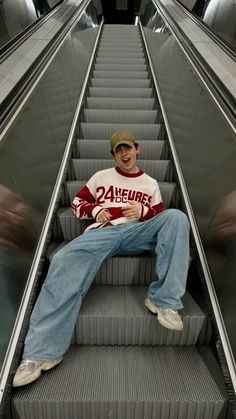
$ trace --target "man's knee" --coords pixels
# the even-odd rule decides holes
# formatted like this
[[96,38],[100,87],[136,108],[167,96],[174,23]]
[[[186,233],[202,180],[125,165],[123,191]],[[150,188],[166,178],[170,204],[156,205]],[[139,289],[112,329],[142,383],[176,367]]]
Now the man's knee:
[[185,213],[177,209],[169,209],[164,212],[166,215],[169,221],[174,221],[172,222],[177,223],[186,226],[189,230],[190,226],[188,218]]
[[53,256],[51,263],[55,264],[53,263],[56,263],[57,264],[64,259],[64,256],[66,252],[65,251],[65,247],[67,246],[64,246],[64,247],[57,251]]
[[73,250],[70,242],[66,245],[60,248],[54,255],[52,259],[52,262],[55,263],[59,263],[69,256]]
[[93,253],[97,251],[97,242],[95,238],[88,233],[90,232],[85,232],[87,233],[82,234],[64,246],[56,252],[52,259],[53,262],[59,263],[71,257],[74,258],[74,257],[76,253],[77,259],[81,256],[82,258],[85,253]]

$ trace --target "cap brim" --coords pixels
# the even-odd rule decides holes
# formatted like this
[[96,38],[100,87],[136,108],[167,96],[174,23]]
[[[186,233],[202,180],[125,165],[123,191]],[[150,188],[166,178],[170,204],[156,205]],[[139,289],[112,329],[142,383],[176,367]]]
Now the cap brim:
[[115,152],[118,146],[122,144],[128,145],[128,146],[132,147],[134,146],[134,142],[122,140],[123,141],[121,141],[116,144],[115,145],[113,148],[113,152]]

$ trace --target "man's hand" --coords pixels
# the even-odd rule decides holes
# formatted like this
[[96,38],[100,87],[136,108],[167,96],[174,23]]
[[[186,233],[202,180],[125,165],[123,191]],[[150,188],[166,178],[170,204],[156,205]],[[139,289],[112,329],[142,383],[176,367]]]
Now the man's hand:
[[96,222],[102,223],[105,222],[110,221],[111,217],[111,215],[107,209],[103,209],[105,210],[102,210],[96,218]]
[[122,212],[123,216],[129,218],[138,220],[140,216],[140,209],[141,209],[140,205],[141,204],[136,201],[128,201],[128,205],[127,205],[122,208]]

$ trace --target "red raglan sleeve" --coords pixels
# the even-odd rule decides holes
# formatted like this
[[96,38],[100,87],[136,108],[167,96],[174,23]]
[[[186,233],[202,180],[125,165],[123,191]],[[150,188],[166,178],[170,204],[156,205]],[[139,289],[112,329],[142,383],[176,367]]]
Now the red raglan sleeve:
[[163,203],[158,183],[155,181],[153,190],[152,194],[152,198],[150,203],[149,205],[145,204],[141,204],[141,212],[139,220],[144,221],[149,219],[157,215],[163,211],[164,209]]
[[76,195],[71,204],[73,214],[78,218],[83,219],[92,218],[96,219],[97,215],[104,209],[101,205],[96,205],[96,173],[87,183],[86,185],[82,187]]

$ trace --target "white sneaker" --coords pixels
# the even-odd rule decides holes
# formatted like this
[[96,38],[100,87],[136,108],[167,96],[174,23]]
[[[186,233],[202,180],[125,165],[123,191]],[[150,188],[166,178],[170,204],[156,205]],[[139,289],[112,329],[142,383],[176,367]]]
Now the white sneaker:
[[33,360],[27,359],[22,361],[17,370],[13,380],[13,387],[17,387],[25,385],[30,383],[34,381],[38,378],[40,377],[42,369],[44,371],[51,369],[62,361],[63,357],[60,357],[55,359],[49,360]]
[[157,307],[154,303],[150,302],[152,301],[148,298],[145,299],[145,304],[146,306],[152,313],[157,314],[157,318],[160,324],[165,327],[172,330],[181,331],[183,330],[183,324],[182,320],[177,311],[172,309],[167,308],[163,308]]

